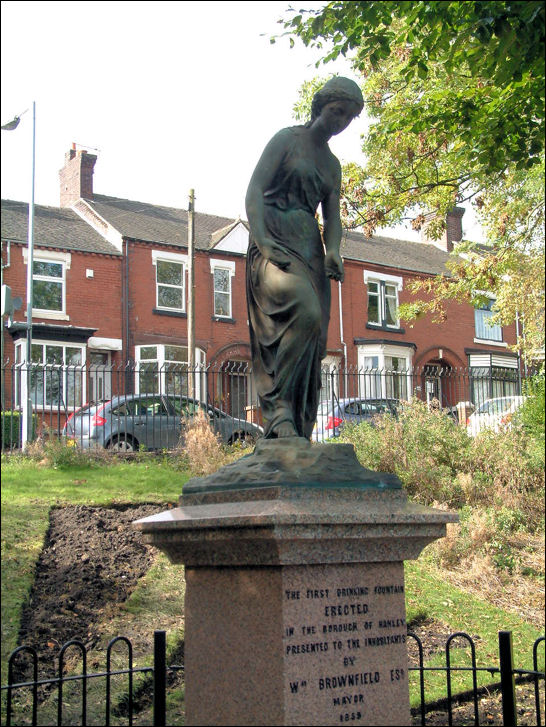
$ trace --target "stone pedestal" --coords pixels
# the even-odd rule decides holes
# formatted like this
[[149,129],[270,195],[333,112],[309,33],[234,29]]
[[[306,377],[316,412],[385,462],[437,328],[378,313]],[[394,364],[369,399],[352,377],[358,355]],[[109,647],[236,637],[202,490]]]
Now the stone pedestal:
[[[337,725],[348,721],[363,725],[410,725],[403,560],[416,558],[424,546],[445,534],[445,525],[457,516],[410,503],[395,477],[361,470],[360,476],[348,466],[341,469],[334,484],[320,480],[320,466],[313,473],[314,482],[305,482],[305,472],[293,464],[291,475],[281,466],[275,475],[267,465],[257,477],[268,481],[249,485],[248,476],[236,490],[234,482],[225,487],[221,479],[194,481],[187,485],[179,507],[136,522],[147,542],[163,549],[174,563],[184,563],[186,581],[185,624],[186,724],[191,725]],[[324,457],[331,458],[337,445],[324,445]],[[256,463],[249,458],[241,467],[246,471]],[[347,448],[339,456],[352,458]],[[311,456],[322,459],[317,447]],[[289,485],[276,480],[291,477]],[[229,481],[233,468],[223,476]]]

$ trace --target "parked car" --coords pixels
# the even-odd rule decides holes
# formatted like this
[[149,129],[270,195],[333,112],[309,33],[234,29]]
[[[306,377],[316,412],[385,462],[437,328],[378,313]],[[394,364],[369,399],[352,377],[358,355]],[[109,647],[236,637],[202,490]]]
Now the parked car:
[[466,423],[467,427],[467,431],[471,436],[475,436],[483,430],[488,429],[498,432],[503,428],[510,427],[513,415],[525,400],[525,396],[508,396],[489,399],[483,402],[468,418]]
[[120,451],[135,451],[141,446],[151,449],[172,449],[180,443],[182,429],[181,424],[182,418],[191,418],[200,407],[206,413],[213,428],[220,436],[222,442],[229,444],[239,441],[253,441],[263,435],[263,428],[241,419],[234,418],[219,409],[207,405],[197,400],[179,396],[155,395],[127,395],[113,398],[105,402],[85,405],[72,414],[66,422],[63,432],[67,439],[85,448],[103,447]]
[[322,401],[319,406],[317,420],[313,432],[312,440],[322,441],[339,435],[344,423],[358,423],[366,421],[373,424],[375,416],[389,414],[396,416],[400,402],[395,399],[346,398],[337,400],[333,406],[331,401]]

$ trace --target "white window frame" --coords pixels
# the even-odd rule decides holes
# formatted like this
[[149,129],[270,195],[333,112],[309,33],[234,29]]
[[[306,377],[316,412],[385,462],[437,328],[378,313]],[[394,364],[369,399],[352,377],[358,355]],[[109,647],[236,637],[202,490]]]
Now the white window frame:
[[[165,354],[165,348],[168,346],[187,349],[187,346],[182,346],[177,344],[149,343],[135,346],[136,375],[135,380],[135,393],[140,395],[140,378],[139,374],[141,363],[157,362],[158,384],[158,390],[152,392],[150,391],[142,392],[148,394],[160,394],[162,395],[167,393],[166,378],[167,369],[165,364],[174,363],[166,359]],[[195,375],[195,398],[203,400],[206,395],[206,376],[204,376],[204,370],[206,363],[206,354],[202,349],[195,347],[195,360],[196,368],[202,372]],[[155,346],[158,356],[154,359],[142,359],[141,356],[142,349]],[[182,364],[188,363],[187,359],[185,362],[178,362]]]
[[[212,285],[213,293],[213,314],[215,318],[232,319],[233,315],[232,310],[232,296],[233,292],[232,279],[235,275],[235,262],[216,259],[210,259],[210,269],[213,281]],[[229,297],[229,315],[222,315],[216,312],[216,301],[215,296],[216,292],[226,294],[226,291],[216,291],[215,286],[215,279],[214,274],[217,269],[227,270],[229,273],[229,289],[228,293]]]
[[[152,265],[156,268],[155,281],[155,290],[156,308],[159,310],[171,311],[181,313],[185,313],[187,308],[186,303],[186,274],[188,263],[188,255],[158,250],[152,250]],[[163,262],[170,262],[182,265],[182,273],[181,278],[182,282],[181,286],[176,286],[158,282],[157,277],[157,265],[158,261]],[[182,308],[177,308],[165,306],[159,304],[159,284],[165,287],[182,288]]]
[[[485,333],[489,328],[492,334],[497,330],[500,338],[480,337],[478,334],[477,317],[478,311],[484,312],[488,310],[487,308],[474,306],[474,325],[475,335],[474,342],[477,343],[502,347],[507,347],[507,344],[504,340],[504,333],[502,325],[497,323],[491,326],[485,322],[485,316],[482,326]],[[496,296],[488,291],[478,290],[476,294],[481,295],[487,298],[491,307],[493,307],[496,301]],[[495,314],[489,310],[491,316]]]
[[[382,329],[390,329],[395,330],[400,328],[400,320],[398,316],[399,300],[398,294],[403,288],[403,277],[379,273],[375,271],[363,270],[364,282],[368,290],[366,298],[367,306],[368,311],[368,302],[370,293],[369,288],[369,283],[378,283],[378,293],[373,295],[377,295],[378,299],[378,306],[380,317],[380,322],[371,321],[367,318],[368,325]],[[387,295],[387,285],[395,287],[395,300],[397,317],[394,324],[387,324],[387,307],[386,302],[388,297],[393,297]]]
[[[80,398],[74,403],[70,402],[60,407],[61,412],[74,411],[85,403],[84,398],[87,390],[86,381],[86,368],[87,348],[86,344],[55,340],[32,339],[32,345],[51,346],[57,346],[63,348],[63,364],[41,364],[45,372],[63,368],[63,392],[68,391],[67,378],[70,369],[74,368],[74,375],[81,376]],[[15,386],[15,395],[16,405],[20,406],[26,398],[26,373],[27,369],[26,360],[26,339],[20,339],[15,345],[17,368],[22,372],[20,393],[19,397],[19,386]],[[66,348],[81,349],[81,363],[74,365],[66,364]],[[32,402],[33,409],[37,411],[56,411],[60,408],[58,403],[46,403]],[[44,373],[45,382],[44,387],[45,394],[47,381],[46,374]]]
[[[412,396],[412,363],[414,348],[405,346],[398,346],[394,344],[373,343],[371,344],[357,344],[359,381],[359,395],[363,398],[388,398],[387,385],[387,377],[388,373],[385,361],[386,356],[405,359],[406,363],[406,390],[410,400]],[[367,357],[377,357],[378,361],[377,368],[370,369],[364,365]]]
[[[39,309],[34,306],[34,295],[33,302],[32,316],[38,318],[54,320],[70,320],[66,310],[66,301],[67,297],[66,292],[67,283],[66,278],[66,271],[70,269],[71,265],[71,253],[67,253],[55,251],[51,251],[35,250],[33,257],[33,263],[38,262],[54,263],[62,265],[62,278],[51,278],[47,276],[32,275],[33,285],[35,280],[42,280],[60,283],[62,292],[62,310]],[[24,264],[28,266],[28,248],[22,248],[22,252]]]

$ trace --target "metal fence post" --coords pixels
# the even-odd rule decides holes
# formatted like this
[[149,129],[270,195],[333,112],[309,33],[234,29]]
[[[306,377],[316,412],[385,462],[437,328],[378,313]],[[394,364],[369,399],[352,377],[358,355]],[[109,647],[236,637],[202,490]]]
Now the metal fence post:
[[162,630],[156,630],[154,633],[154,660],[153,683],[153,727],[166,727],[166,632]]
[[500,631],[498,635],[499,641],[499,653],[502,701],[503,727],[517,727],[517,722],[515,684],[513,665],[512,640],[512,631]]

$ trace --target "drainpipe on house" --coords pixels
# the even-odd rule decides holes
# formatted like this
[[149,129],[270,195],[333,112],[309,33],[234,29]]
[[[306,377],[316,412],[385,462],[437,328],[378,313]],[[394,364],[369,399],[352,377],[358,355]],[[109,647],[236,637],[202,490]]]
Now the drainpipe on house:
[[[521,356],[519,347],[520,335],[520,320],[519,311],[516,311],[516,339],[518,346],[518,368],[519,390],[520,395],[522,392],[521,367]],[[524,371],[525,376],[527,379],[527,369],[526,358],[523,359]]]
[[129,244],[128,240],[125,240],[125,273],[124,288],[125,326],[125,350],[127,363],[129,362],[130,356],[130,352],[129,348],[130,344],[129,337]]
[[125,394],[130,393],[134,393],[134,367],[129,366],[131,360],[130,353],[130,333],[129,314],[130,310],[129,299],[129,240],[125,238],[125,270],[122,266],[123,288],[123,311],[124,319],[123,326],[124,330],[123,332],[125,341],[124,345],[125,351],[125,362],[124,366],[125,374]]

